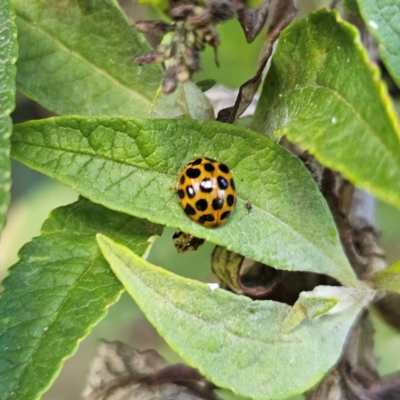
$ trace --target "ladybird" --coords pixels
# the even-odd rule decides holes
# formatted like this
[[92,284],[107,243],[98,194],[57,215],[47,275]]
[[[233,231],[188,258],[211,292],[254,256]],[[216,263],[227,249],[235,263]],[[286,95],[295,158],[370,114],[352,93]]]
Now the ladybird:
[[202,157],[192,160],[187,164],[179,175],[177,187],[177,193],[179,201],[185,212],[192,220],[208,228],[213,228],[221,226],[228,220],[234,208],[236,201],[236,193],[235,186],[232,175],[228,167],[224,164],[209,158]]
[[190,234],[185,233],[181,231],[176,231],[172,237],[174,245],[178,253],[185,253],[191,251],[196,251],[200,246],[204,244],[205,240],[205,239],[198,238]]

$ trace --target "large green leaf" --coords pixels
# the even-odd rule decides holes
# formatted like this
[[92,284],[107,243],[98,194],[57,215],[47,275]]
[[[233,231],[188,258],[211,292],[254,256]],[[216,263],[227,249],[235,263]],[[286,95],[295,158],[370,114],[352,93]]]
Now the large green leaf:
[[[334,223],[326,203],[308,172],[300,161],[286,150],[265,137],[245,129],[215,122],[200,122],[193,120],[141,120],[71,117],[63,117],[31,122],[15,126],[13,138],[13,157],[73,188],[86,197],[109,208],[171,226],[229,248],[243,255],[282,269],[308,271],[327,274],[336,278],[345,285],[358,285],[355,276],[342,250]],[[171,189],[176,183],[179,172],[189,160],[197,156],[207,156],[224,162],[231,168],[237,187],[238,199],[235,212],[227,224],[219,229],[207,229],[189,220],[179,205],[175,191]],[[246,201],[252,202],[252,213],[246,209]]]
[[353,26],[340,21],[337,14],[325,11],[321,11],[311,15],[308,20],[300,21],[292,25],[282,34],[270,69],[264,84],[263,91],[254,118],[253,127],[261,132],[279,137],[284,135],[308,150],[325,165],[341,173],[353,183],[368,190],[381,199],[400,207],[400,157],[399,128],[394,110],[385,88],[379,78],[377,68],[369,63],[366,52],[362,47],[357,31]]
[[109,210],[83,199],[75,203],[55,210],[43,226],[41,236],[34,239],[20,250],[20,261],[11,267],[9,276],[3,282],[4,290],[0,295],[0,399],[37,399],[50,385],[60,370],[65,359],[76,351],[78,344],[105,315],[108,307],[118,299],[122,291],[122,287],[110,270],[98,249],[95,238],[96,233],[101,232],[111,236],[141,254],[145,253],[149,247],[149,238],[160,233],[160,228],[142,220]]
[[380,53],[382,59],[394,79],[400,87],[400,2],[397,0],[358,0],[359,10],[364,21],[370,32],[379,44]]
[[19,32],[20,57],[18,63],[17,85],[24,93],[49,109],[59,114],[98,115],[121,115],[135,117],[146,117],[147,109],[161,80],[161,70],[159,66],[150,66],[140,67],[134,64],[133,57],[152,51],[141,35],[133,29],[114,0],[49,0],[37,1],[11,0],[16,12]]
[[0,64],[0,232],[3,228],[6,221],[6,214],[10,198],[9,190],[11,185],[10,176],[10,137],[12,129],[12,122],[9,116],[15,105],[15,80],[16,70],[15,65],[18,49],[17,50],[16,27],[14,21],[14,16],[8,0],[0,0]]
[[255,301],[243,296],[237,296],[225,290],[213,290],[205,284],[181,277],[148,263],[127,249],[102,235],[98,235],[98,241],[104,255],[119,279],[169,345],[179,353],[181,357],[220,387],[228,388],[239,394],[257,399],[280,399],[303,392],[315,384],[333,365],[339,357],[349,329],[354,321],[361,307],[358,303],[337,314],[323,316],[316,320],[305,319],[295,328],[287,333],[281,332],[280,326],[292,308],[288,305],[271,301]]

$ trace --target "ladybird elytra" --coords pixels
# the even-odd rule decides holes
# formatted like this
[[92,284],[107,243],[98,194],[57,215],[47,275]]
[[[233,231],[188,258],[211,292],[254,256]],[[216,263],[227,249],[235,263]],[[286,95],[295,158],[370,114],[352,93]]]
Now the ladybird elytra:
[[213,228],[221,226],[228,220],[234,208],[236,201],[236,191],[232,175],[228,167],[224,164],[212,159],[204,157],[200,157],[190,161],[183,169],[178,178],[177,193],[181,206],[190,219],[208,228]]

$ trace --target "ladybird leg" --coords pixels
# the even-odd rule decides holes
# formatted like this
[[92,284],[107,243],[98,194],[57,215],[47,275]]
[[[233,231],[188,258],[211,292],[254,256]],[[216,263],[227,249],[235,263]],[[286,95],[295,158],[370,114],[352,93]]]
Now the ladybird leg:
[[172,186],[168,189],[173,190],[177,191],[178,189],[179,188],[175,185],[173,186]]

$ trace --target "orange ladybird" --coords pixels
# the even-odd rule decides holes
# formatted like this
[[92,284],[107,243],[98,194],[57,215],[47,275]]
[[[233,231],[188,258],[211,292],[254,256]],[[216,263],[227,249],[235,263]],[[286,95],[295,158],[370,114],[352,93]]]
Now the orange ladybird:
[[231,173],[228,167],[224,164],[210,158],[200,157],[189,162],[181,172],[178,179],[177,192],[181,206],[190,219],[208,228],[213,228],[221,226],[228,220],[234,208],[236,201],[236,193],[234,181]]

